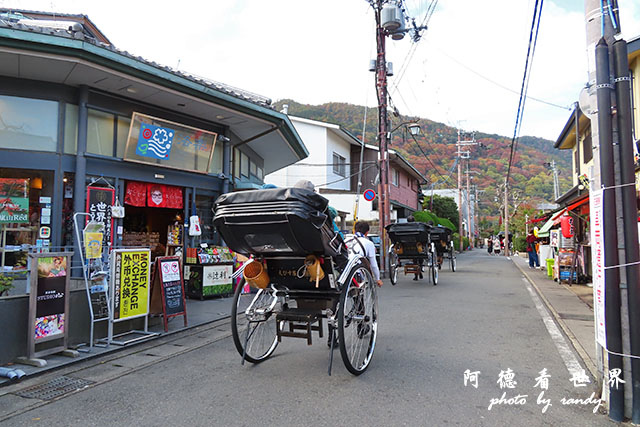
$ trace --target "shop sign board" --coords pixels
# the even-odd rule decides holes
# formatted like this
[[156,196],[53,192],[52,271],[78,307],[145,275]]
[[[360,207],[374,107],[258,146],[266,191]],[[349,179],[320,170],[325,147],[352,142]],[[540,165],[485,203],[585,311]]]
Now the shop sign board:
[[139,136],[138,137],[136,148],[136,154],[141,156],[164,160],[169,159],[173,142],[173,138],[175,134],[175,130],[146,123],[141,123]]
[[[68,334],[69,280],[68,270],[71,253],[48,253],[44,254],[29,254],[31,267],[30,284],[29,334],[28,339],[30,358],[56,353],[66,348],[66,342]],[[36,351],[36,345],[53,340],[63,340],[56,345],[47,344],[46,348]]]
[[170,168],[202,173],[209,173],[217,137],[217,133],[212,132],[159,118],[134,112],[132,116],[127,142],[123,158],[127,161],[150,164]]
[[550,239],[550,246],[556,248],[558,248],[559,240],[559,230],[551,230],[549,231]]
[[0,178],[0,224],[7,223],[29,223],[29,194],[28,196],[29,183],[29,179]]
[[176,316],[183,315],[185,327],[187,326],[186,307],[183,278],[180,263],[180,258],[175,256],[169,257],[158,257],[155,262],[156,268],[154,272],[154,293],[159,290],[162,298],[162,304],[165,332],[168,331],[168,319]]
[[115,322],[148,315],[149,305],[150,263],[150,249],[117,249],[112,252],[112,270],[111,275],[113,283],[112,287],[113,321]]
[[604,245],[603,220],[603,190],[599,190],[595,191],[592,189],[589,200],[591,221],[590,227],[592,255],[593,287],[594,301],[594,308],[596,320],[596,341],[606,349],[605,309],[605,268]]
[[111,207],[115,201],[115,188],[97,187],[87,186],[86,211],[91,217],[87,217],[87,223],[93,221],[104,225],[104,234],[101,246],[108,246],[112,244],[113,240],[113,221]]
[[232,292],[232,281],[233,267],[232,263],[227,265],[219,265],[203,266],[203,275],[202,292],[203,296],[222,294]]

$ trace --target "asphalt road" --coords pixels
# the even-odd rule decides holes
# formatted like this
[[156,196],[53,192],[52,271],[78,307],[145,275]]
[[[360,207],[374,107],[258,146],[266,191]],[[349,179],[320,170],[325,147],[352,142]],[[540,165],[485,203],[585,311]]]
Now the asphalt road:
[[[332,377],[327,375],[328,353],[326,339],[316,340],[310,348],[303,340],[285,339],[270,359],[259,365],[242,364],[228,333],[228,325],[221,323],[185,335],[177,341],[98,361],[57,374],[97,381],[93,386],[48,403],[12,395],[11,409],[22,406],[24,410],[1,422],[2,426],[42,425],[89,426],[226,425],[293,425],[442,426],[447,425],[500,426],[595,426],[612,425],[605,414],[592,412],[598,403],[573,400],[590,398],[594,386],[575,387],[566,364],[549,332],[521,274],[511,261],[502,257],[492,257],[479,249],[458,257],[458,270],[453,274],[445,263],[437,286],[430,285],[427,278],[417,282],[401,275],[397,286],[391,286],[387,280],[379,293],[380,312],[378,341],[372,364],[362,376],[354,377],[343,367],[338,349],[335,353]],[[500,372],[512,372],[515,383],[512,388],[500,388]],[[549,376],[542,403],[537,403],[544,381],[536,382],[544,368]],[[477,388],[463,381],[465,370],[478,373]]]

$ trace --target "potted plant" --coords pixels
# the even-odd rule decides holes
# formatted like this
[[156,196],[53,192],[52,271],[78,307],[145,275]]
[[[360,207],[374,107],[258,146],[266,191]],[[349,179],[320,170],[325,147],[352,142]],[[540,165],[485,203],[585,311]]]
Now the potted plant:
[[13,283],[13,277],[12,275],[4,274],[0,274],[0,296],[2,296],[7,295],[10,290],[14,288]]

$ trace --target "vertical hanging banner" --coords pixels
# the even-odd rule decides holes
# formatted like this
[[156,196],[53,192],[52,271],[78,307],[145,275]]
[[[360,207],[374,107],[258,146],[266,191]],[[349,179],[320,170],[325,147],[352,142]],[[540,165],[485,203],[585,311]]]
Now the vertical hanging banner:
[[112,252],[113,259],[111,276],[113,281],[112,292],[113,321],[119,321],[148,315],[149,308],[150,266],[150,249],[117,249]]
[[596,319],[596,341],[606,349],[605,306],[605,269],[603,219],[603,190],[594,191],[592,188],[589,199],[591,222],[590,226],[592,257],[593,287],[594,299],[594,308]]
[[92,216],[86,218],[88,223],[89,220],[104,224],[104,234],[102,242],[102,246],[106,247],[112,244],[113,240],[113,221],[111,207],[115,201],[115,189],[111,188],[87,186],[86,207],[86,212]]

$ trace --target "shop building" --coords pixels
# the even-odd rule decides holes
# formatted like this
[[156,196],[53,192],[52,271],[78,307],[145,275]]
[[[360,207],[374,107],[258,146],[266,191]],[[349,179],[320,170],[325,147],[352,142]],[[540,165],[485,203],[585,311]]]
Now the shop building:
[[[27,327],[19,321],[26,318],[28,299],[25,286],[19,284],[28,251],[74,250],[73,213],[88,212],[107,226],[104,243],[106,247],[149,246],[155,256],[202,245],[218,245],[222,243],[212,223],[214,201],[220,194],[236,189],[259,188],[265,175],[307,157],[308,152],[288,117],[274,109],[269,98],[154,63],[115,48],[86,16],[39,13],[0,9],[0,190],[6,200],[14,200],[10,216],[0,214],[3,281],[14,280],[14,287],[0,294],[0,322],[16,325],[11,332],[0,334],[0,364],[22,354]],[[86,304],[85,289],[76,285],[71,292],[70,318],[71,342],[86,341]],[[171,241],[171,226],[188,227],[189,216],[199,216],[202,235],[192,238],[184,231],[182,239]],[[124,205],[125,217],[111,217],[111,205]],[[74,277],[81,276],[77,254],[72,265]]]

